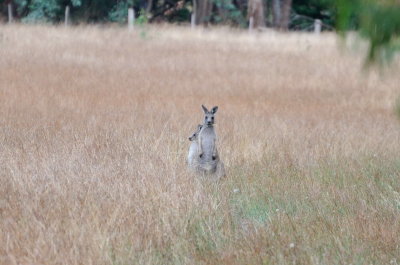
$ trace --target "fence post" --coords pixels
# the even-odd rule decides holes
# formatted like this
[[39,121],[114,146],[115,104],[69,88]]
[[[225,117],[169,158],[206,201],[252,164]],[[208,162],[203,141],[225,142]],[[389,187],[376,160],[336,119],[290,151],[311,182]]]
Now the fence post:
[[251,16],[249,19],[249,32],[251,33],[253,31],[254,27],[254,16]]
[[70,8],[68,4],[65,9],[65,26],[68,26],[69,24]]
[[8,22],[11,23],[13,22],[13,14],[12,3],[9,3],[8,6]]
[[193,0],[192,3],[193,1],[192,5],[193,3],[191,18],[191,27],[192,29],[196,27],[196,20],[197,4],[197,0]]
[[316,19],[314,22],[314,33],[316,34],[320,34],[322,25],[322,23],[320,19]]
[[192,13],[191,16],[191,28],[194,29],[196,25],[195,24],[196,17],[195,13]]
[[129,8],[128,11],[128,28],[129,30],[133,30],[134,28],[134,21],[135,19],[134,10],[133,8]]

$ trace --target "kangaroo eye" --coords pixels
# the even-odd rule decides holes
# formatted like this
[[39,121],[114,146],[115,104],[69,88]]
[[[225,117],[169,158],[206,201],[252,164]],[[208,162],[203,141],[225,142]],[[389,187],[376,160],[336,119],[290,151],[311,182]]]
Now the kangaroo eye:
[[212,117],[212,120],[214,120],[214,117]]

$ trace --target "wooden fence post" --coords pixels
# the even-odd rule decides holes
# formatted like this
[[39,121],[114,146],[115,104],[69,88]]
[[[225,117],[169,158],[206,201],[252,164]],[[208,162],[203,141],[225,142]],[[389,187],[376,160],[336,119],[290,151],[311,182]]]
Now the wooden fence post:
[[70,9],[71,8],[67,5],[65,9],[65,26],[68,26],[69,24]]
[[314,33],[316,34],[320,34],[322,25],[322,23],[320,19],[316,19],[314,22]]
[[195,13],[192,13],[191,16],[191,28],[194,29],[196,25],[195,20],[196,22],[196,17]]
[[13,22],[13,14],[12,3],[9,3],[8,6],[8,22],[11,23]]
[[135,19],[134,10],[133,8],[129,8],[128,11],[128,28],[129,30],[133,30],[134,28],[134,21]]
[[196,19],[197,5],[196,1],[198,0],[193,0],[192,3],[193,1],[193,5],[191,17],[191,27],[192,29],[195,28],[196,24]]
[[254,16],[251,16],[249,19],[249,31],[250,33],[253,32],[254,26]]

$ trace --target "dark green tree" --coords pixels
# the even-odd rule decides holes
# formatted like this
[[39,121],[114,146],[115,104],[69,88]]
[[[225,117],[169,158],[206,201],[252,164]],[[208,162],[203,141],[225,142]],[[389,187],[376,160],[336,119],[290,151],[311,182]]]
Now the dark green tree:
[[344,37],[349,30],[355,30],[364,38],[369,42],[369,48],[367,58],[368,63],[374,62],[385,63],[389,61],[396,52],[400,51],[400,2],[393,0],[354,0],[350,1],[344,0],[337,0],[337,19],[336,28]]

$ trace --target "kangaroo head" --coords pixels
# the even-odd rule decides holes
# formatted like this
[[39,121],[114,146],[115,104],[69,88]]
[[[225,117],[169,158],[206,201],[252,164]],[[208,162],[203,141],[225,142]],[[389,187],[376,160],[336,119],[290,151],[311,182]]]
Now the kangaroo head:
[[218,108],[218,106],[214,106],[211,110],[212,111],[208,111],[208,110],[203,104],[202,106],[205,116],[204,121],[204,125],[209,126],[213,126],[213,125],[215,121],[215,113],[217,112]]
[[194,132],[192,136],[189,137],[190,142],[191,141],[193,141],[197,140],[198,135],[200,131],[203,126],[199,124],[196,131]]

